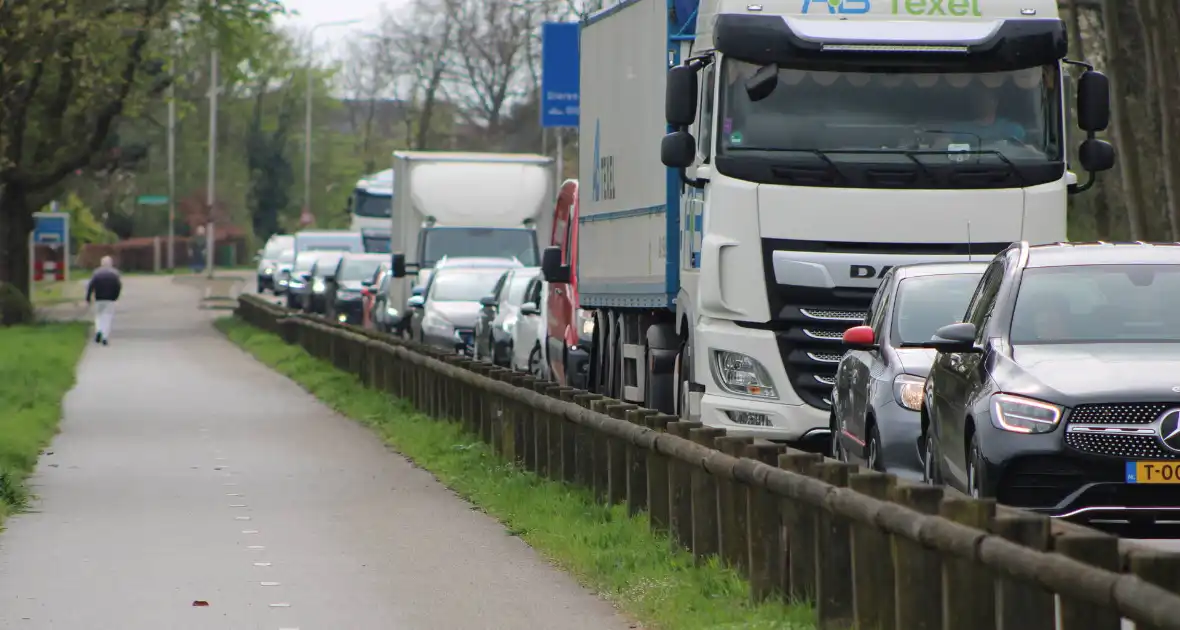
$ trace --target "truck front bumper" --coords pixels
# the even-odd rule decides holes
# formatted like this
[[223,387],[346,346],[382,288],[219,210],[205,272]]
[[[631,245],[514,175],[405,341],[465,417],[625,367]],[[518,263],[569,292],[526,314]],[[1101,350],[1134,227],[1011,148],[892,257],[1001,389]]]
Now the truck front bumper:
[[[826,437],[830,433],[829,412],[804,403],[795,393],[787,376],[773,331],[742,328],[729,321],[703,319],[694,332],[694,380],[706,387],[700,401],[700,422],[707,426],[722,428],[731,436],[760,438],[768,440],[793,442]],[[759,363],[770,379],[779,398],[771,400],[735,394],[722,388],[714,377],[710,358],[716,350],[743,354]]]

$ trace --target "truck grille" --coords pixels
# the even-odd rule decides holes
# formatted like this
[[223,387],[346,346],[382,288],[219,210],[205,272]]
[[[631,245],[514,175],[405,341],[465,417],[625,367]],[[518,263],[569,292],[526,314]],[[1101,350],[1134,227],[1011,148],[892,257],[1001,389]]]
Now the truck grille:
[[788,307],[783,310],[775,323],[775,332],[787,376],[796,394],[808,405],[826,411],[831,409],[831,394],[835,381],[836,369],[843,354],[842,337],[845,330],[862,322],[865,315],[864,311],[851,308],[810,306],[806,307]]

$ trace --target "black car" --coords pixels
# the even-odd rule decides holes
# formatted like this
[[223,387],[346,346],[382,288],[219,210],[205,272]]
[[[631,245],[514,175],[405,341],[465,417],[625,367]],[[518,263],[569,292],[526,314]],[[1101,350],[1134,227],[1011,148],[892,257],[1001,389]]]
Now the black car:
[[345,252],[321,252],[307,275],[307,284],[302,301],[303,310],[308,313],[326,314],[326,296],[328,289],[328,278],[334,274],[340,260]]
[[1180,514],[1180,467],[1180,247],[1174,245],[1080,243],[1033,246],[1016,244],[996,257],[982,277],[962,322],[942,327],[926,345],[939,351],[926,383],[922,412],[925,478],[977,496],[995,497],[1002,503],[1081,520],[1150,521]]
[[831,401],[832,457],[914,480],[922,478],[919,439],[921,435],[920,413],[923,385],[935,355],[933,350],[922,348],[901,348],[901,344],[926,342],[939,327],[962,316],[987,263],[920,263],[895,267],[886,274],[870,305],[864,324],[845,331],[843,338],[847,349],[838,366]]
[[389,255],[370,253],[346,253],[340,259],[335,270],[325,278],[326,286],[324,301],[327,316],[340,322],[355,325],[361,324],[363,318],[365,282],[372,279],[379,267],[389,259]]

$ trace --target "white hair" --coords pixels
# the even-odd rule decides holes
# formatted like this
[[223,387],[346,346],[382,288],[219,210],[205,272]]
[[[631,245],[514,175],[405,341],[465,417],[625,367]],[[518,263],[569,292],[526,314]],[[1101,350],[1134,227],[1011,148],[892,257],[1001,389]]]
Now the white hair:
[[113,267],[113,258],[107,254],[100,259],[100,266],[106,268]]

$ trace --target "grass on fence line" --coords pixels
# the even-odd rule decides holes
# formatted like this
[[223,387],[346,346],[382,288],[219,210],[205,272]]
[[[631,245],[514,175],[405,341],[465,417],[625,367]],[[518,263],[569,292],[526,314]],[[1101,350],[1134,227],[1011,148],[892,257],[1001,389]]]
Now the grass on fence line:
[[25,506],[29,496],[24,482],[36,464],[39,454],[55,435],[61,416],[61,400],[74,385],[76,367],[87,341],[88,327],[84,324],[71,323],[0,328],[0,524],[6,515]]
[[697,567],[691,555],[650,532],[646,518],[628,517],[625,507],[607,508],[597,503],[589,491],[545,480],[506,463],[475,437],[462,432],[456,424],[434,420],[414,410],[409,404],[363,386],[357,378],[272,335],[232,317],[218,319],[217,325],[230,339],[265,364],[291,378],[329,406],[372,427],[392,446],[504,525],[560,567],[574,574],[582,583],[604,595],[646,627],[684,630],[700,628],[814,629],[814,615],[811,609],[774,602],[757,605],[749,603],[749,585],[735,573],[713,562]]

